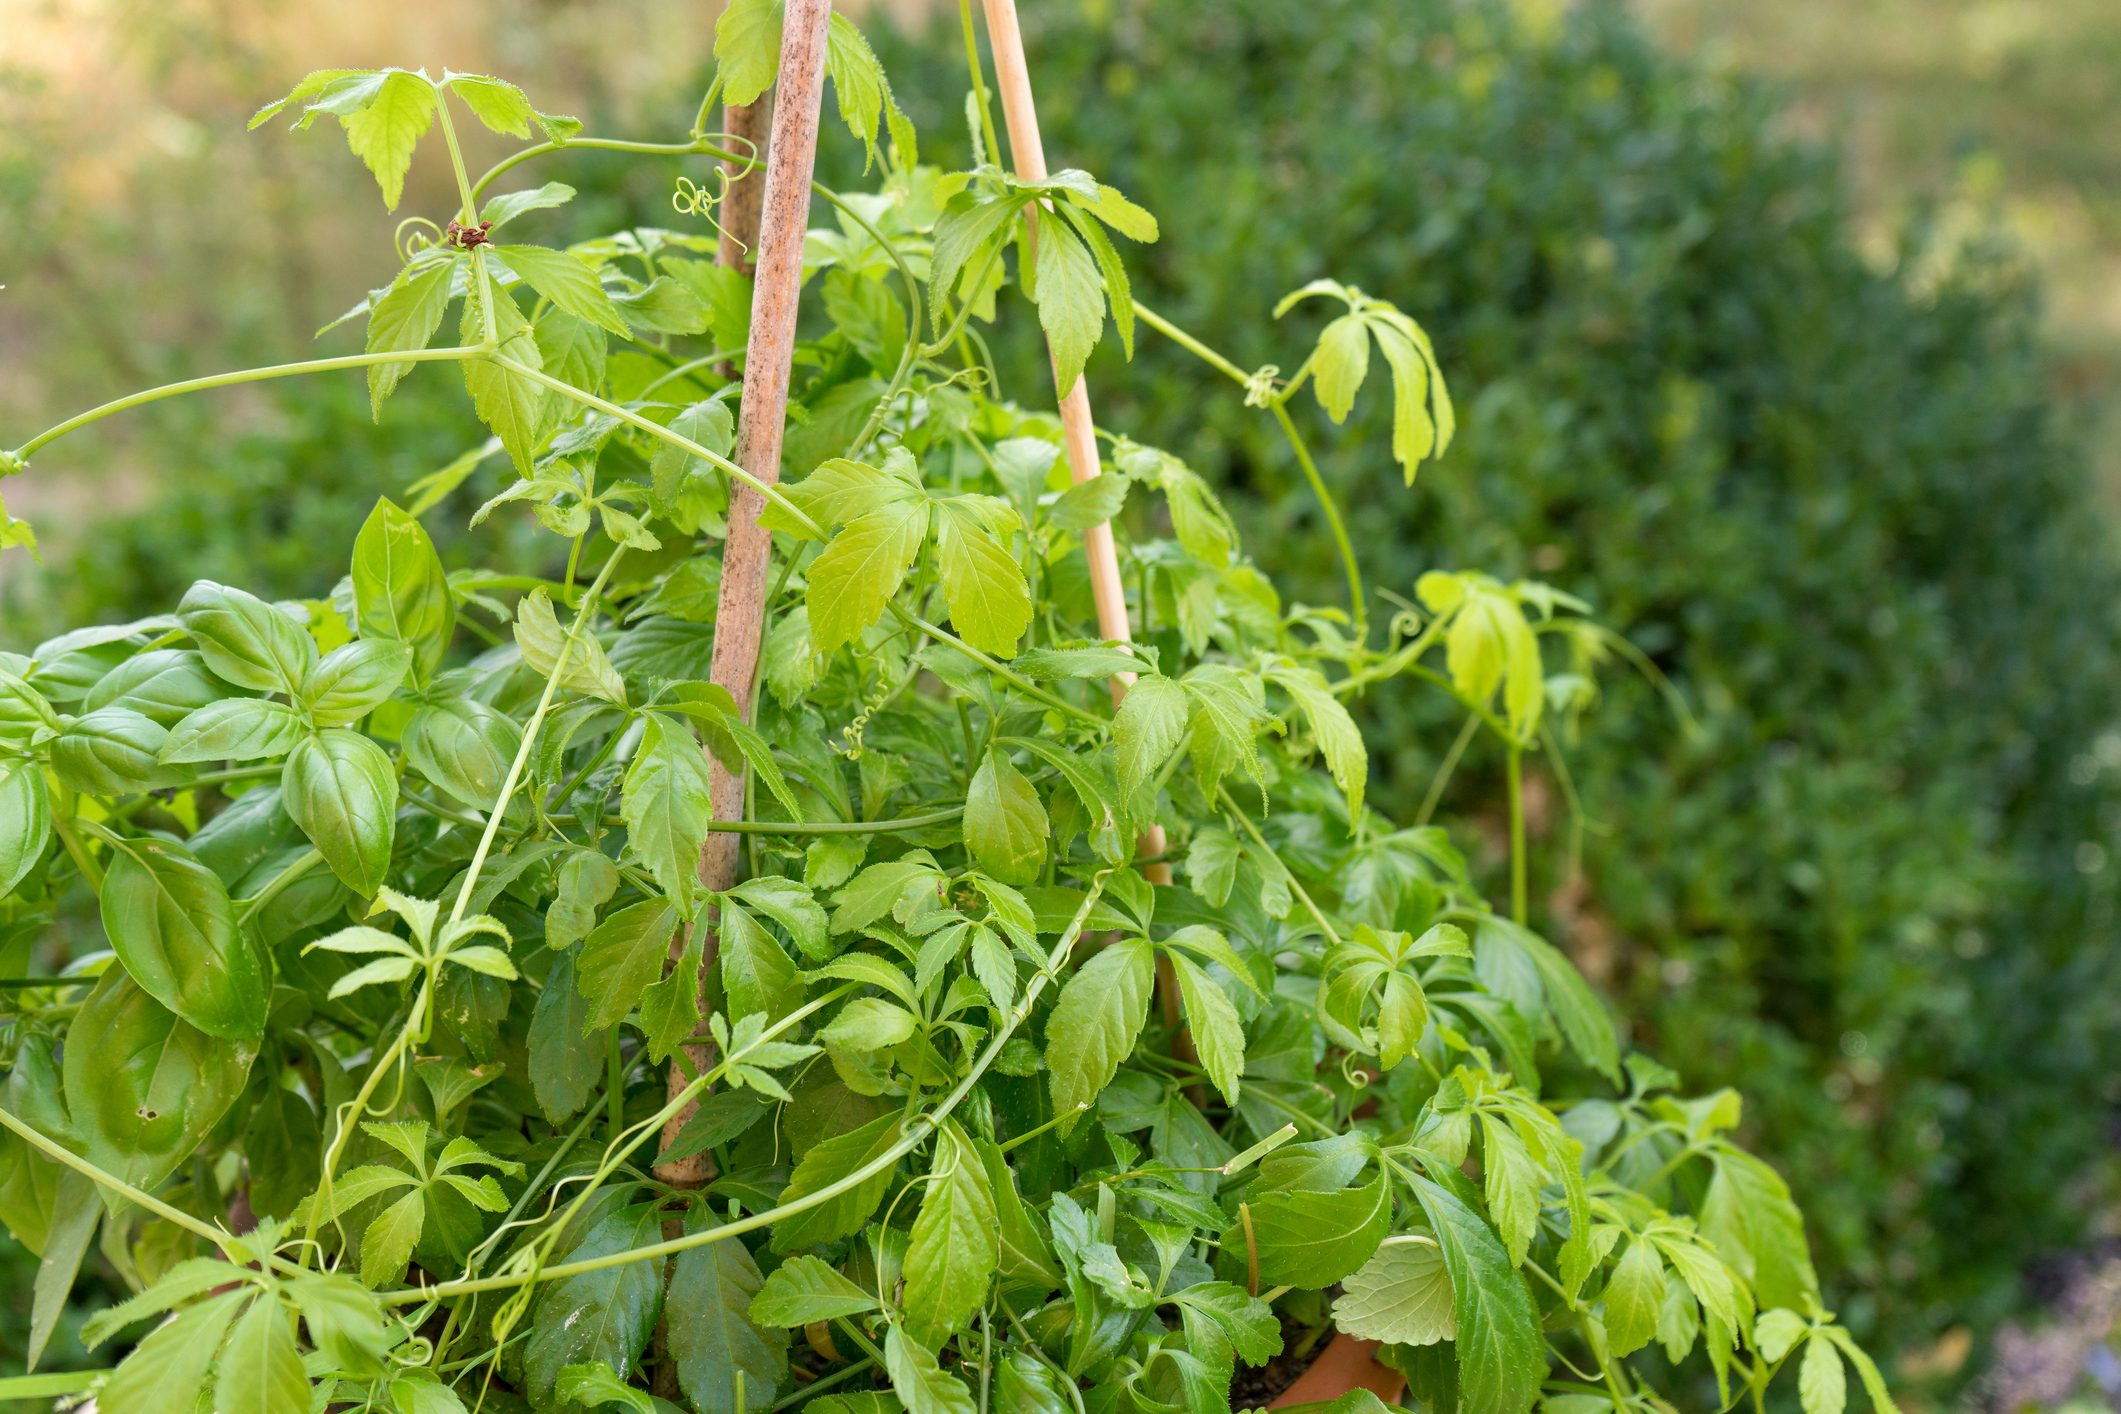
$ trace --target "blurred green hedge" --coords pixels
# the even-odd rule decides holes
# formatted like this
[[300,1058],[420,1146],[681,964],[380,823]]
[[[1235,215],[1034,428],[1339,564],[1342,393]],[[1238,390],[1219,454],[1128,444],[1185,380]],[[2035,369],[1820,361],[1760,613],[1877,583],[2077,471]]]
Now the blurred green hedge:
[[[1027,6],[1031,53],[1054,164],[1087,166],[1164,217],[1164,241],[1135,254],[1142,296],[1243,363],[1298,362],[1314,331],[1301,314],[1270,348],[1255,322],[1283,291],[1325,273],[1376,290],[1427,323],[1455,385],[1461,440],[1408,494],[1393,464],[1337,455],[1345,440],[1302,404],[1377,586],[1403,593],[1432,566],[1530,575],[1587,598],[1678,682],[1700,723],[1688,734],[1652,690],[1619,674],[1568,755],[1586,811],[1580,870],[1534,877],[1552,933],[1607,987],[1644,1042],[1701,1079],[1744,1084],[1751,1128],[1801,1191],[1851,1324],[1888,1348],[1915,1349],[1957,1322],[1982,1329],[2013,1306],[2026,1262],[2077,1238],[2102,1207],[2121,1028],[2112,837],[2121,757],[2112,537],[2046,387],[2031,298],[2007,258],[1909,245],[1889,273],[1858,258],[1831,158],[1781,138],[1769,96],[1661,55],[1617,9],[1452,0],[1092,0]],[[287,391],[257,428],[231,440],[209,409],[156,424],[167,488],[145,513],[115,519],[12,612],[67,623],[167,601],[194,576],[234,573],[292,595],[325,593],[337,569],[313,561],[373,499],[452,457],[466,421],[400,405],[377,431],[353,381]],[[1104,421],[1174,449],[1232,493],[1256,548],[1328,604],[1341,589],[1314,510],[1273,428],[1232,394],[1207,410],[1187,358],[1146,331],[1132,371],[1102,352],[1090,375]],[[928,98],[963,91],[955,31],[876,40],[935,161],[962,162],[961,118]],[[1387,740],[1377,790],[1418,799],[1457,724],[1372,699]],[[583,161],[566,173],[599,206],[646,189],[622,171]],[[1049,397],[1035,347],[996,350],[1019,397]],[[1560,841],[1575,827],[1548,778],[1544,827]],[[456,395],[417,378],[400,397],[438,409]],[[1483,798],[1475,760],[1460,798]]]
[[[1907,246],[1895,271],[1876,271],[1852,247],[1832,156],[1783,139],[1771,96],[1662,55],[1615,5],[1574,8],[1417,0],[1227,0],[1212,6],[1113,0],[1030,8],[1028,41],[1052,164],[1086,167],[1160,214],[1165,234],[1138,262],[1142,297],[1244,365],[1300,362],[1311,325],[1273,344],[1243,335],[1282,292],[1324,274],[1375,290],[1425,321],[1452,378],[1464,428],[1454,450],[1408,493],[1391,463],[1328,450],[1385,445],[1375,432],[1339,438],[1305,398],[1327,479],[1351,500],[1352,531],[1378,586],[1406,594],[1422,569],[1467,567],[1544,579],[1587,598],[1677,680],[1701,722],[1690,738],[1647,686],[1615,687],[1569,756],[1588,817],[1580,880],[1536,876],[1555,936],[1612,990],[1639,1037],[1701,1079],[1744,1085],[1751,1126],[1800,1191],[1855,1324],[1901,1350],[2009,1310],[2027,1261],[2078,1236],[2100,1210],[2121,1016],[2113,927],[2121,659],[2114,646],[2117,568],[2110,530],[2046,385],[2031,298],[2005,259]],[[1149,332],[1130,371],[1109,358],[1091,371],[1103,420],[1180,452],[1219,486],[1239,487],[1253,546],[1288,570],[1308,560],[1313,603],[1340,599],[1339,571],[1273,424],[1228,396],[1199,438],[1198,370]],[[1418,800],[1457,725],[1372,700],[1394,750],[1381,789]],[[887,67],[925,133],[962,132],[962,121],[920,103],[963,67],[951,33],[888,46]],[[1037,349],[1004,350],[1004,378],[1029,397],[1042,379]]]

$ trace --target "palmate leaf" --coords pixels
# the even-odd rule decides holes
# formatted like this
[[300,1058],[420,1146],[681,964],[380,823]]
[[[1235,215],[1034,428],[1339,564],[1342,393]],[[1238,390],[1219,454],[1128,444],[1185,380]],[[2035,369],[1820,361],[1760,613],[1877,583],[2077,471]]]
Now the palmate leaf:
[[1390,303],[1330,279],[1321,278],[1288,295],[1274,309],[1276,319],[1307,299],[1321,297],[1340,300],[1349,311],[1326,324],[1309,363],[1314,396],[1334,422],[1344,422],[1368,376],[1373,339],[1392,374],[1394,412],[1393,455],[1403,466],[1406,483],[1411,486],[1420,463],[1447,450],[1455,432],[1455,413],[1431,341],[1421,326]]

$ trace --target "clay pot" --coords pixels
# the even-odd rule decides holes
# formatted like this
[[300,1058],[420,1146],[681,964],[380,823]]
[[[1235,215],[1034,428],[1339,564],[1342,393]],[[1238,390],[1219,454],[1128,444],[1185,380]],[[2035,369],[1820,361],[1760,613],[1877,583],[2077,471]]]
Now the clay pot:
[[1336,1333],[1326,1347],[1292,1385],[1270,1403],[1272,1409],[1332,1401],[1355,1389],[1368,1389],[1388,1404],[1399,1400],[1405,1389],[1405,1376],[1376,1362],[1373,1357],[1379,1343]]

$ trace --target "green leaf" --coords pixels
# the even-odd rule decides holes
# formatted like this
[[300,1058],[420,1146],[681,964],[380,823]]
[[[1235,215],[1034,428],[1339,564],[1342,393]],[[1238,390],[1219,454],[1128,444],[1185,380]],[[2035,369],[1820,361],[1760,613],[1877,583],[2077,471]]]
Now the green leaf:
[[[831,1187],[884,1156],[900,1139],[901,1116],[893,1111],[854,1130],[826,1138],[813,1145],[797,1165],[779,1199],[781,1207]],[[774,1223],[772,1245],[776,1252],[787,1253],[820,1246],[855,1233],[875,1214],[891,1182],[892,1166],[886,1165],[877,1173],[813,1207]]]
[[221,699],[190,713],[172,728],[157,755],[166,763],[194,763],[208,761],[247,761],[283,757],[309,733],[309,727],[294,707],[269,699],[241,697]]
[[257,951],[241,933],[233,906],[219,878],[180,847],[148,836],[115,845],[99,896],[103,926],[125,970],[148,994],[208,1035],[226,1039],[256,1039],[263,1031],[270,987]]
[[252,690],[295,694],[319,655],[311,635],[286,614],[242,590],[202,580],[190,586],[178,608],[178,619],[197,644],[208,668],[227,682]]
[[[1100,474],[1069,486],[1044,513],[1048,523],[1064,531],[1077,532],[1111,521],[1123,508],[1131,483],[1125,476]],[[1134,671],[1138,666],[1130,663],[1117,670]]]
[[[554,396],[544,384],[497,361],[503,357],[532,370],[544,371],[542,349],[531,326],[507,291],[494,287],[490,299],[497,342],[492,357],[472,357],[463,363],[465,381],[478,417],[500,440],[521,474],[531,476],[535,458],[555,415]],[[476,282],[464,304],[460,325],[460,341],[467,346],[484,343],[485,326],[480,289]]]
[[915,1016],[896,1004],[872,997],[857,997],[846,1003],[834,1020],[819,1033],[818,1040],[829,1049],[838,1052],[865,1054],[899,1044],[912,1037],[918,1024]]
[[412,677],[416,686],[424,686],[439,670],[453,634],[457,610],[438,554],[419,520],[386,499],[379,499],[356,538],[351,571],[357,628],[363,639],[381,639],[403,643],[413,651]]
[[646,1392],[628,1384],[602,1362],[587,1362],[562,1367],[555,1382],[555,1396],[563,1404],[585,1406],[594,1409],[605,1409],[615,1402],[638,1414],[658,1414],[656,1401]]
[[1481,1115],[1483,1181],[1488,1210],[1515,1266],[1522,1263],[1538,1226],[1539,1196],[1544,1178],[1522,1138],[1499,1116],[1491,1113]]
[[956,497],[937,502],[936,523],[941,580],[952,622],[959,634],[974,646],[1004,659],[1012,656],[1032,620],[1033,606],[1021,566],[1000,538],[1003,528],[1016,525],[1016,514],[1003,503],[984,497]]
[[95,1181],[70,1170],[58,1180],[48,1230],[38,1252],[39,1261],[34,1282],[24,1371],[33,1371],[67,1305],[79,1268],[103,1211]]
[[824,910],[810,890],[792,880],[770,875],[746,880],[729,891],[732,895],[786,928],[799,950],[814,961],[830,957],[832,950],[827,934],[827,918]]
[[[1249,1202],[1262,1282],[1317,1290],[1333,1285],[1360,1269],[1372,1257],[1387,1233],[1390,1217],[1389,1187],[1382,1172],[1366,1184],[1333,1192],[1285,1191],[1267,1192]],[[1242,1251],[1242,1232],[1234,1235]]]
[[[1137,936],[1118,939],[1077,968],[1065,984],[1046,1025],[1046,1058],[1055,1113],[1070,1117],[1095,1100],[1116,1073],[1120,1062],[1130,1053],[1146,1019],[1155,970],[1152,946],[1147,938]],[[1066,1119],[1061,1128],[1072,1129],[1073,1119]]]
[[1367,375],[1370,349],[1370,336],[1366,325],[1360,316],[1351,312],[1330,322],[1320,336],[1312,362],[1314,394],[1320,405],[1336,423],[1344,422]]
[[996,1208],[985,1170],[965,1135],[947,1118],[937,1130],[933,1164],[907,1250],[902,1308],[909,1332],[926,1346],[938,1346],[965,1326],[984,1301],[998,1262]]
[[375,175],[388,209],[394,211],[401,197],[413,151],[433,121],[438,100],[432,82],[423,75],[400,70],[387,70],[370,96],[352,111],[339,113],[351,149]]
[[645,716],[640,748],[624,779],[621,809],[628,829],[627,848],[687,917],[692,916],[690,901],[696,893],[700,852],[713,817],[708,766],[692,735],[667,717],[652,713]]
[[508,771],[521,744],[521,733],[513,719],[472,697],[450,697],[420,707],[404,728],[401,745],[406,762],[447,796],[477,811],[489,811],[497,805]]
[[929,512],[927,501],[910,499],[889,503],[856,519],[839,531],[811,564],[806,598],[813,646],[818,653],[829,653],[859,638],[880,617],[914,561],[928,530]]
[[1713,1172],[1698,1216],[1699,1230],[1751,1287],[1761,1308],[1809,1309],[1817,1301],[1819,1289],[1805,1233],[1803,1217],[1782,1178],[1765,1162],[1731,1145],[1719,1143],[1712,1152]]
[[627,701],[624,681],[595,637],[586,631],[576,633],[570,647],[567,631],[560,629],[547,591],[540,586],[519,602],[514,633],[526,666],[539,675],[550,679],[558,669],[561,688],[585,693],[622,706]]
[[34,760],[20,758],[0,759],[0,899],[12,893],[39,863],[51,839],[50,805],[43,774]]
[[1270,670],[1266,677],[1289,693],[1303,713],[1314,739],[1335,781],[1346,798],[1351,819],[1360,819],[1369,761],[1359,729],[1323,677],[1314,670],[1287,665]]
[[935,1357],[909,1337],[902,1328],[894,1324],[886,1333],[884,1350],[886,1367],[893,1388],[910,1414],[977,1414],[978,1407],[964,1382],[941,1369]]
[[726,103],[741,105],[753,103],[773,85],[777,75],[783,20],[782,0],[732,0],[716,23],[715,55],[723,82],[723,97]]
[[311,1389],[296,1343],[292,1313],[271,1295],[260,1295],[234,1327],[219,1361],[216,1409],[247,1414],[309,1414]]
[[[1284,1349],[1280,1323],[1270,1305],[1231,1282],[1202,1282],[1174,1294],[1192,1352],[1219,1369],[1231,1368],[1235,1361],[1223,1357],[1226,1352],[1252,1366],[1262,1365]],[[1216,1345],[1213,1360],[1203,1346]]]
[[650,1062],[660,1064],[699,1031],[701,1016],[701,983],[705,944],[704,929],[689,929],[682,952],[669,972],[646,988],[640,999],[640,1020]]
[[383,1209],[367,1226],[361,1238],[361,1280],[372,1288],[383,1288],[402,1279],[425,1226],[426,1215],[425,1196],[421,1190],[406,1194]]
[[497,229],[514,219],[531,211],[556,208],[571,202],[577,194],[576,189],[563,182],[546,182],[538,188],[506,193],[488,198],[481,211],[482,220]]
[[1191,1036],[1202,1066],[1228,1105],[1237,1105],[1244,1063],[1244,1035],[1237,1013],[1227,994],[1195,962],[1169,949],[1166,955],[1176,975]]
[[306,676],[298,697],[317,725],[324,727],[350,725],[389,699],[410,670],[412,655],[407,645],[386,640],[359,640],[342,645],[325,656]]
[[1547,1369],[1543,1337],[1529,1290],[1513,1268],[1499,1238],[1472,1208],[1435,1181],[1417,1176],[1412,1186],[1441,1248],[1454,1293],[1461,1407],[1465,1414],[1522,1414],[1531,1408]]
[[648,899],[612,913],[587,936],[575,961],[576,987],[590,1005],[582,1034],[605,1029],[621,1022],[637,1003],[645,989],[661,977],[672,939],[681,922],[675,909],[661,899]]
[[[761,1274],[749,1250],[738,1240],[726,1240],[684,1250],[675,1259],[665,1304],[670,1357],[676,1362],[679,1383],[694,1407],[706,1414],[736,1414],[743,1409],[765,1409],[788,1371],[788,1335],[778,1328],[761,1329],[749,1314],[761,1289]],[[716,1225],[712,1218],[696,1209],[687,1217],[686,1232],[695,1233]]]
[[527,1036],[528,1074],[539,1109],[555,1127],[581,1110],[603,1080],[610,1034],[591,1025],[588,1001],[576,982],[576,949],[569,947],[558,953],[548,971],[531,1019]]
[[168,1414],[171,1390],[202,1393],[211,1387],[210,1371],[232,1320],[251,1294],[248,1288],[208,1299],[179,1313],[174,1319],[150,1332],[95,1395],[98,1414]]
[[1044,861],[1050,825],[1037,791],[1002,750],[990,748],[970,783],[963,820],[963,834],[968,849],[983,870],[1007,884],[1026,884],[1036,880]]
[[1161,767],[1184,738],[1190,710],[1185,690],[1176,682],[1160,676],[1142,676],[1127,691],[1115,715],[1114,730],[1121,787],[1131,796]]
[[377,744],[351,731],[333,727],[303,741],[288,755],[281,782],[285,808],[339,879],[363,897],[373,897],[389,873],[397,799],[397,777],[388,756]]
[[741,905],[726,901],[721,908],[719,966],[730,1013],[740,1017],[759,1013],[774,1020],[792,1010],[802,997],[798,973],[782,946]]
[[1080,237],[1064,220],[1054,217],[1041,222],[1037,232],[1034,289],[1041,327],[1046,333],[1052,358],[1057,392],[1064,397],[1072,390],[1101,333],[1105,310],[1105,290],[1098,266]]
[[751,1302],[750,1317],[758,1324],[779,1327],[801,1326],[871,1310],[878,1306],[875,1297],[818,1257],[804,1253],[790,1258],[765,1280]]
[[629,338],[631,330],[604,289],[597,269],[571,252],[530,245],[494,246],[495,254],[549,302],[566,313],[597,326],[618,337]]
[[1846,1373],[1840,1354],[1833,1343],[1814,1334],[1806,1343],[1799,1371],[1799,1395],[1804,1414],[1843,1414],[1847,1401]]
[[495,132],[522,139],[531,137],[530,125],[534,121],[553,141],[564,142],[579,133],[582,124],[575,118],[544,113],[535,109],[521,89],[514,84],[492,76],[445,72],[445,83],[453,89],[485,126]]
[[1425,1234],[1389,1237],[1363,1267],[1344,1281],[1342,1295],[1333,1303],[1334,1326],[1344,1334],[1395,1344],[1422,1346],[1456,1338],[1457,1330],[1454,1293],[1441,1249],[1433,1238]]
[[118,968],[106,973],[73,1021],[63,1058],[65,1102],[91,1163],[137,1187],[152,1189],[188,1159],[242,1092],[255,1052],[254,1046],[210,1037],[162,1006]]
[[[403,268],[369,311],[365,349],[369,354],[415,351],[429,347],[450,302],[452,281],[459,262],[453,259],[410,264]],[[370,364],[367,375],[373,417],[379,420],[381,406],[415,364],[409,362]]]
[[1899,1414],[1898,1408],[1877,1365],[1846,1330],[1836,1325],[1822,1327],[1822,1334],[1833,1342],[1856,1368],[1860,1379],[1878,1414]]
[[178,786],[194,774],[189,766],[160,761],[169,734],[149,717],[127,708],[106,707],[69,721],[50,744],[50,765],[61,786],[84,794],[113,796]]
[[[544,1282],[538,1287],[523,1353],[526,1392],[533,1407],[550,1407],[560,1370],[569,1365],[602,1362],[623,1378],[632,1371],[654,1328],[662,1297],[662,1268],[659,1262],[633,1261]],[[661,1216],[656,1203],[642,1203],[606,1212],[568,1252],[555,1254],[555,1262],[570,1263],[620,1254],[661,1241]]]
[[1665,1265],[1652,1244],[1640,1237],[1633,1239],[1608,1280],[1603,1296],[1605,1328],[1614,1354],[1623,1357],[1647,1345],[1654,1337],[1666,1290]]

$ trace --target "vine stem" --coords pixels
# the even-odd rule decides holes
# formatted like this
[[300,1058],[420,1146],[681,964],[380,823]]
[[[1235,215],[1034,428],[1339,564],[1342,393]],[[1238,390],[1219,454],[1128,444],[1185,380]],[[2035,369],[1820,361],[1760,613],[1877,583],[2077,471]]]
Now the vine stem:
[[[1265,404],[1276,420],[1295,455],[1326,520],[1342,562],[1343,572],[1349,587],[1351,613],[1358,642],[1367,639],[1367,604],[1358,560],[1336,499],[1325,483],[1300,432],[1286,410],[1287,400],[1300,384],[1302,373]],[[1251,374],[1150,308],[1136,301],[1133,308],[1142,321],[1249,391],[1254,380]]]
[[[767,488],[777,483],[786,423],[831,17],[831,0],[792,0],[785,6],[763,186],[748,181],[717,250],[718,265],[755,271],[733,453],[748,480],[732,494],[722,551],[709,680],[729,694],[739,720],[750,722],[760,665],[773,548],[771,531],[761,523]],[[715,1050],[711,1041],[695,1034],[666,1068],[666,1092],[675,1108],[664,1126],[664,1144],[672,1144],[696,1112],[698,1092],[686,1075],[707,1071]],[[742,836],[710,831],[701,841],[695,866],[702,885],[716,895],[731,888],[742,874]],[[693,942],[700,945],[698,974],[682,981],[707,1007],[708,973],[719,957],[718,914],[711,909],[692,924],[693,936],[671,938],[672,965],[682,966]],[[748,770],[733,770],[708,751],[710,819],[733,822],[747,817]],[[704,1152],[656,1165],[656,1177],[675,1186],[700,1187],[713,1175],[713,1158]],[[747,105],[740,112],[754,142],[763,111]],[[658,1385],[674,1377],[668,1362],[658,1362]],[[679,1103],[675,1097],[690,1089],[695,1097]],[[682,1235],[666,1225],[666,1238]]]
[[67,1149],[5,1109],[0,1107],[0,1124],[45,1155],[148,1211],[214,1244],[225,1252],[236,1236],[146,1193]]
[[1528,905],[1528,879],[1522,772],[1523,747],[1512,739],[1506,749],[1506,772],[1509,812],[1511,891],[1513,921],[1520,925],[1527,923]]
[[294,362],[226,372],[161,385],[122,397],[82,412],[33,437],[14,451],[15,458],[26,459],[47,445],[72,432],[117,413],[179,395],[292,376],[368,367],[380,364],[461,361],[478,355],[484,351],[471,345],[375,354],[367,353]]
[[765,1210],[728,1221],[720,1226],[623,1252],[521,1272],[380,1293],[377,1299],[389,1305],[415,1304],[486,1291],[511,1289],[535,1280],[559,1279],[670,1255],[758,1230],[829,1202],[886,1171],[928,1139],[988,1072],[1070,955],[1104,889],[1110,870],[1096,874],[1079,907],[1014,1009],[961,1081],[930,1110],[909,1120],[893,1147],[826,1187]]

